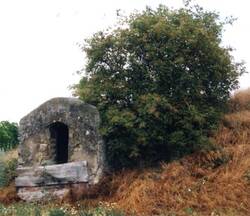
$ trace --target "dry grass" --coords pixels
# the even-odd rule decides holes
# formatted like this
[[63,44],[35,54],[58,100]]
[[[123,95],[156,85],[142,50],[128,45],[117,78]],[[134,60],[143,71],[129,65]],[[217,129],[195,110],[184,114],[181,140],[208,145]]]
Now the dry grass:
[[[17,201],[20,199],[17,197],[16,188],[14,182],[9,185],[9,186],[2,188],[0,186],[0,203],[9,204]],[[18,157],[18,154],[17,149],[13,149],[13,150],[6,152],[0,156],[0,162],[2,162],[4,163],[14,159]]]
[[117,203],[117,207],[122,209],[129,215],[168,215],[172,213],[179,215],[188,215],[188,213],[195,212],[201,215],[210,215],[217,211],[224,212],[230,209],[237,211],[237,215],[250,215],[250,189],[248,180],[244,177],[250,169],[250,146],[242,145],[232,148],[228,148],[227,152],[231,154],[232,159],[226,164],[222,164],[215,169],[213,163],[220,157],[218,152],[210,152],[210,154],[199,153],[169,164],[162,164],[161,170],[144,170],[143,172],[135,171],[127,171],[118,175],[112,183],[118,189],[108,201]]
[[0,203],[9,204],[17,201],[20,199],[17,196],[15,184],[13,183],[7,187],[1,188],[0,189]]
[[237,112],[245,110],[250,110],[250,88],[247,89],[243,91],[239,91],[235,92],[230,101],[230,107],[232,112]]
[[5,162],[15,158],[18,158],[18,153],[17,149],[13,149],[13,150],[8,151],[1,155],[0,157],[0,161],[1,161]]
[[233,98],[231,103],[235,106],[233,113],[226,115],[222,122],[219,130],[214,138],[219,150],[206,153],[202,152],[188,156],[179,161],[175,161],[168,164],[163,164],[158,169],[132,170],[124,171],[113,176],[106,185],[110,185],[106,188],[112,193],[108,196],[103,196],[103,200],[108,202],[115,203],[118,208],[122,209],[129,215],[151,216],[152,215],[184,215],[250,215],[250,90],[243,92],[238,92]]

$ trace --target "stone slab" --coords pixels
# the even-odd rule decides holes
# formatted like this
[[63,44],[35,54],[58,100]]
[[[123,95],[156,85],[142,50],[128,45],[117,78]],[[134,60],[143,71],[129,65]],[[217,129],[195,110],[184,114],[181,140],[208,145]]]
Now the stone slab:
[[72,200],[78,200],[83,197],[87,194],[88,195],[89,188],[87,183],[79,183],[75,184],[69,184],[53,186],[32,187],[24,187],[18,188],[17,195],[23,200],[30,202],[44,201],[47,202],[53,200],[61,201]]
[[78,183],[87,183],[89,179],[88,171],[87,166],[87,162],[85,161],[80,161],[76,162],[72,162],[63,164],[50,165],[33,167],[21,167],[17,168],[18,176],[15,181],[16,186],[19,187],[29,187],[57,185],[65,184]]

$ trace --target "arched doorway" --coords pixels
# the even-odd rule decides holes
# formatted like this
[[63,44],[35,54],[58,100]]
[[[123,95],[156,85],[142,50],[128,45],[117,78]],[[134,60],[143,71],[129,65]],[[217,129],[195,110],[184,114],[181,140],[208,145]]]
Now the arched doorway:
[[55,150],[55,161],[57,164],[66,163],[68,162],[68,136],[69,138],[68,131],[68,126],[65,124],[60,122],[56,122],[54,123],[53,123],[49,126],[50,134],[51,141],[53,142]]

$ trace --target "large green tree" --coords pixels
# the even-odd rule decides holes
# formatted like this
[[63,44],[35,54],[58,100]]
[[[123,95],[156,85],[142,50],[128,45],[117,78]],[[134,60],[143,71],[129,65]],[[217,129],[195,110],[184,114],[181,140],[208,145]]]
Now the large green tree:
[[16,123],[12,123],[8,121],[1,121],[0,124],[0,150],[4,150],[5,151],[14,148],[18,143],[18,128]]
[[232,90],[238,87],[238,77],[246,71],[242,63],[236,63],[230,53],[231,49],[221,45],[223,27],[226,23],[220,20],[218,14],[204,10],[200,7],[171,10],[164,6],[160,6],[155,10],[148,8],[141,12],[132,14],[128,17],[122,19],[118,27],[97,33],[87,40],[83,48],[86,53],[87,59],[86,72],[78,84],[74,86],[74,93],[85,101],[98,106],[102,119],[101,130],[105,140],[108,160],[112,166],[116,168],[173,159],[208,146],[210,133],[216,128],[221,113],[225,111],[225,106]]

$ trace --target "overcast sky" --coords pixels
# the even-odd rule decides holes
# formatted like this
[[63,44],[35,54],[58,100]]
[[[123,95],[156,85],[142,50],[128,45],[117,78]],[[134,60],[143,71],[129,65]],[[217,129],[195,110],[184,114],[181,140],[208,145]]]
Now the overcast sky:
[[[120,9],[125,13],[129,13],[136,9],[141,11],[147,5],[153,8],[157,7],[160,3],[173,7],[180,7],[183,0],[90,0],[0,0],[0,97],[1,101],[0,108],[0,120],[6,120],[18,122],[22,117],[47,100],[53,97],[63,96],[65,97],[72,96],[68,86],[77,82],[80,77],[75,73],[82,68],[85,62],[83,54],[77,45],[95,32],[103,29],[115,23],[116,17],[116,10]],[[219,11],[223,17],[232,15],[238,18],[234,25],[227,28],[224,34],[223,40],[223,44],[230,45],[235,48],[234,55],[237,60],[245,60],[248,71],[250,62],[250,45],[249,41],[250,37],[250,33],[248,30],[250,17],[248,1],[244,0],[200,0],[199,3],[206,8]],[[245,88],[250,87],[250,74],[240,78],[241,88]]]

